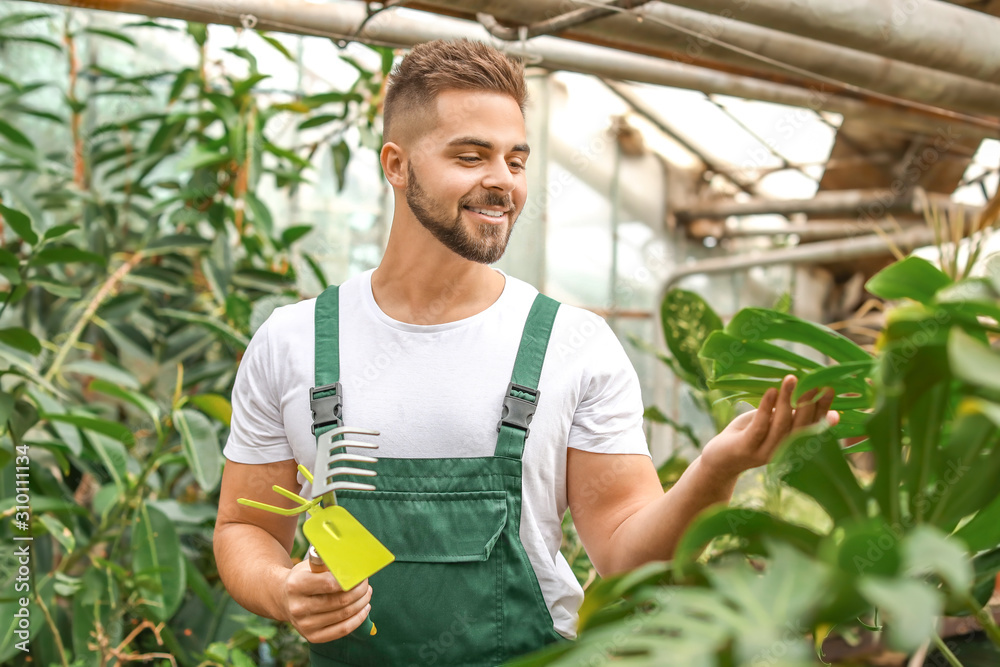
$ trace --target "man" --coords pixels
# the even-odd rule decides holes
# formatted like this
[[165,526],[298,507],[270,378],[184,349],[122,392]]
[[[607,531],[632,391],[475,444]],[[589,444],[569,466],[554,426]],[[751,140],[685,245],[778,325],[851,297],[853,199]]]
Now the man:
[[[487,266],[501,256],[526,197],[525,84],[521,65],[482,43],[431,43],[415,47],[392,75],[385,102],[382,166],[396,198],[391,234],[380,267],[316,298],[276,310],[254,337],[238,372],[215,542],[219,571],[232,596],[249,611],[289,622],[312,644],[314,665],[494,665],[562,638],[573,638],[582,591],[559,551],[561,518],[568,507],[594,566],[604,576],[670,557],[682,532],[699,510],[729,500],[739,473],[765,463],[784,436],[825,416],[833,396],[807,395],[800,409],[790,406],[794,376],[766,394],[758,410],[740,416],[708,445],[674,487],[664,495],[644,440],[639,383],[620,344],[602,319],[582,310],[553,303],[526,284]],[[307,390],[339,381],[345,426],[380,429],[377,492],[337,495],[396,556],[396,562],[352,590],[342,591],[332,576],[288,559],[297,521],[236,504],[240,496],[273,503],[272,483],[295,489],[306,481],[296,476],[296,463],[312,468],[316,452]],[[352,635],[370,613],[379,629],[374,638]]]

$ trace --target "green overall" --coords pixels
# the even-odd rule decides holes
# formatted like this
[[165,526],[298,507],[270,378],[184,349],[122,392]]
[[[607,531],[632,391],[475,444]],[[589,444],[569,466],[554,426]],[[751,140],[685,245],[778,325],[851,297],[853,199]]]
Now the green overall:
[[[493,457],[426,459],[379,458],[375,492],[337,492],[338,500],[394,554],[397,560],[369,579],[374,590],[371,617],[378,629],[377,635],[360,637],[356,633],[328,643],[311,645],[312,665],[317,667],[350,666],[402,667],[416,665],[492,667],[562,638],[555,630],[537,580],[519,536],[522,493],[522,455],[538,396],[538,383],[558,302],[539,294],[533,304],[524,329],[503,408]],[[339,423],[343,399],[339,383],[339,290],[333,286],[321,293],[316,306],[316,360],[314,402],[326,395],[336,406],[336,421],[324,422],[316,417],[317,433]],[[433,370],[429,368],[427,392],[434,392]]]

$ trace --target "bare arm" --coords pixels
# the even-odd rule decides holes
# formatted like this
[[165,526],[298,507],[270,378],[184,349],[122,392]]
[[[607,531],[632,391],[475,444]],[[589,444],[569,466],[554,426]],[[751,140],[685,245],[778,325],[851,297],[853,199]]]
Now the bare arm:
[[664,493],[650,458],[640,455],[598,454],[570,449],[567,458],[567,491],[570,510],[581,539],[598,572],[604,576],[631,569],[650,561],[670,559],[682,534],[699,512],[715,504],[729,502],[739,473],[769,461],[779,443],[793,430],[810,425],[827,415],[833,397],[832,392],[815,402],[815,391],[803,396],[800,409],[791,408],[791,395],[795,385],[794,376],[783,381],[780,393],[772,389],[764,396],[759,409],[737,417],[724,431],[714,438],[670,490]]
[[285,507],[292,506],[291,502],[275,493],[271,487],[276,484],[288,489],[297,489],[296,464],[292,459],[275,463],[252,465],[227,462],[223,473],[218,516],[214,534],[214,550],[220,575],[228,591],[241,606],[261,616],[289,622],[310,642],[323,642],[333,640],[350,633],[364,621],[370,608],[371,588],[366,581],[349,591],[343,591],[329,572],[312,573],[307,560],[293,565],[289,555],[293,543],[297,521],[296,517],[286,517],[241,505],[236,502],[241,497]]

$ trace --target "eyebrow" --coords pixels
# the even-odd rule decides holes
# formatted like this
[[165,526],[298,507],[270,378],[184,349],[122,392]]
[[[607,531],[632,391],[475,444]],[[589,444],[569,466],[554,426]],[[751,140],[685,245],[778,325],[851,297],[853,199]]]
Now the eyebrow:
[[[480,147],[489,150],[494,150],[495,147],[493,143],[476,137],[462,137],[453,140],[448,143],[449,146],[462,146],[471,145]],[[513,147],[511,152],[518,152],[530,154],[530,147],[526,144],[518,144]]]

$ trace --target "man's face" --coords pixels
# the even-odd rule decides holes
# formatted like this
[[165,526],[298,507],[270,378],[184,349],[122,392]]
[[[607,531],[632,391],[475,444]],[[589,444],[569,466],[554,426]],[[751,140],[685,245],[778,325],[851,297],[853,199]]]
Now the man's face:
[[467,260],[488,264],[497,261],[504,252],[516,219],[524,205],[526,197],[525,165],[528,155],[523,116],[515,100],[504,94],[451,90],[438,95],[436,120],[425,135],[415,142],[415,149],[407,165],[406,201],[417,220],[444,245]]

